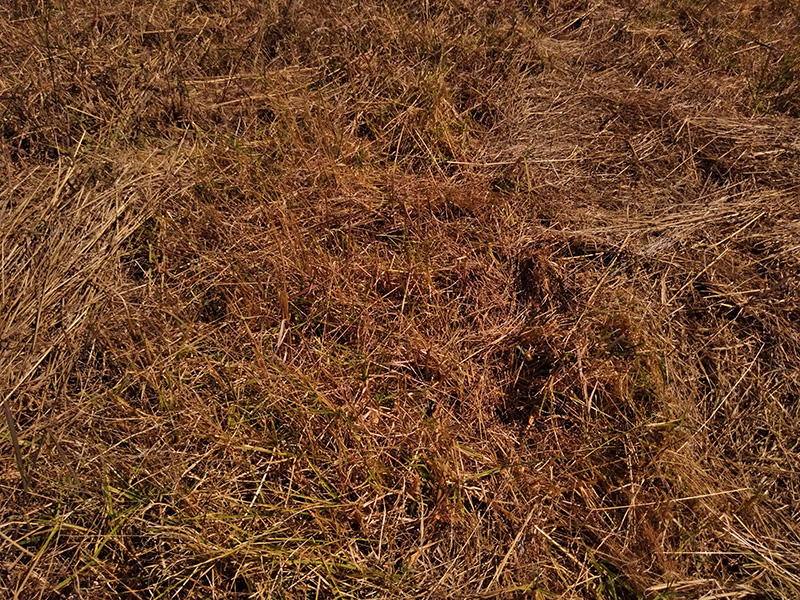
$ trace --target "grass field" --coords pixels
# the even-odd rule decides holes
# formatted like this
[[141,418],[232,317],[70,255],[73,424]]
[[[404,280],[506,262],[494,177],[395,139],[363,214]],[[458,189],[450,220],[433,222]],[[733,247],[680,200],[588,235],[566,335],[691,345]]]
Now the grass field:
[[282,598],[704,600],[800,598],[800,4],[795,0],[281,0],[39,0],[1,0],[0,10],[0,599]]

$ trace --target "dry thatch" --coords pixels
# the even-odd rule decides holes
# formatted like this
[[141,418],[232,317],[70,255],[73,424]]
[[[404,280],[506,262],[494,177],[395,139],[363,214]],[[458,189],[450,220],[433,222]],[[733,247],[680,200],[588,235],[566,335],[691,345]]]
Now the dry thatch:
[[62,1],[0,4],[0,395],[0,596],[12,598],[778,598],[800,597],[800,82],[800,15],[796,3],[714,0],[700,7],[687,0],[448,0],[234,2]]

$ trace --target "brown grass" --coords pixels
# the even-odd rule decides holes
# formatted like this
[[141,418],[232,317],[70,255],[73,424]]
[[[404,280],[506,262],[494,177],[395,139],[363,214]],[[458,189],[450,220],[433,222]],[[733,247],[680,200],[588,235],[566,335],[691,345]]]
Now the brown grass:
[[11,598],[460,598],[727,599],[800,597],[800,11],[797,2],[624,0],[271,2],[57,1],[0,3],[0,400],[0,596]]

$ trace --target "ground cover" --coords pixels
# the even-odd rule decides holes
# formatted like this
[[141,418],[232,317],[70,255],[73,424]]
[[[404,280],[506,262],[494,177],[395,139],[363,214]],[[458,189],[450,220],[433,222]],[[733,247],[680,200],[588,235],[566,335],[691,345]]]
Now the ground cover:
[[62,0],[0,3],[0,595],[11,598],[795,598],[800,596],[800,121],[800,7],[794,2],[647,0],[260,2]]

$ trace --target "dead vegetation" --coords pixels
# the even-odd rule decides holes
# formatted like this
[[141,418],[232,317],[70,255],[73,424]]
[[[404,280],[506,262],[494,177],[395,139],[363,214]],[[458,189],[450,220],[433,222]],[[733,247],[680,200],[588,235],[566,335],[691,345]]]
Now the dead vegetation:
[[713,0],[704,6],[682,0],[599,2],[559,1],[167,2],[59,2],[0,4],[0,260],[0,385],[4,414],[0,433],[0,596],[12,598],[797,598],[800,594],[800,213],[799,9],[796,3]]

